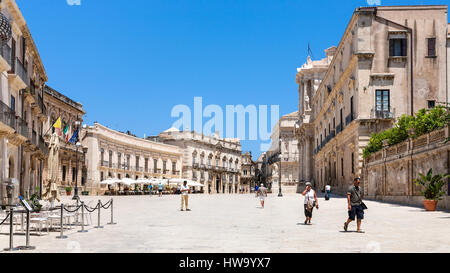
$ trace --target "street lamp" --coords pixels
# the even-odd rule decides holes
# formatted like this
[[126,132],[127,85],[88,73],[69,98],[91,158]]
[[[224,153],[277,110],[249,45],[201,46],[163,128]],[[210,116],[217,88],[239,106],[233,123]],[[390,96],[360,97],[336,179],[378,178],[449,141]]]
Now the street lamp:
[[281,182],[281,172],[282,158],[282,154],[280,153],[279,157],[280,161],[278,162],[280,162],[279,171],[279,192],[278,197],[283,197],[282,193]]
[[[281,146],[282,142],[281,135],[281,125],[280,123],[278,128],[279,132],[278,131],[279,141],[279,160],[280,164],[279,169],[279,192],[278,197],[283,197],[282,193],[281,184],[281,175],[282,165],[282,153]],[[281,119],[280,122],[281,123]]]
[[77,200],[79,199],[78,192],[78,148],[81,147],[81,143],[79,142],[78,142],[75,144],[76,148],[76,170],[75,181],[76,183],[75,188],[74,195],[72,199],[73,200]]
[[[81,144],[78,139],[79,136],[77,136],[77,141],[75,145],[76,147],[76,167],[75,182],[76,182],[75,186],[74,195],[72,199],[73,200],[79,200],[78,189],[78,148],[81,147]],[[75,121],[74,125],[78,128],[76,129],[79,130],[80,122],[81,121]]]

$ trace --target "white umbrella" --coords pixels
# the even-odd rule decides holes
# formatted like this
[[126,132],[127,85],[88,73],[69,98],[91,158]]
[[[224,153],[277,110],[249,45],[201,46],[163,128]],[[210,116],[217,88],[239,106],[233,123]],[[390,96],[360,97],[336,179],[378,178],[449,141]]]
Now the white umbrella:
[[105,180],[100,182],[100,184],[112,185],[113,184],[120,183],[120,180],[113,178],[109,178]]
[[198,182],[192,181],[188,181],[187,185],[190,187],[204,187],[204,185]]
[[166,179],[156,179],[152,178],[151,180],[150,178],[150,183],[154,185],[158,185],[160,182],[163,186],[164,185],[168,183],[168,180]]
[[169,182],[172,184],[183,184],[184,181],[189,181],[185,179],[173,178],[174,179],[169,179]]
[[125,184],[125,185],[129,186],[136,183],[136,181],[132,179],[128,178],[124,178],[120,180],[119,183]]

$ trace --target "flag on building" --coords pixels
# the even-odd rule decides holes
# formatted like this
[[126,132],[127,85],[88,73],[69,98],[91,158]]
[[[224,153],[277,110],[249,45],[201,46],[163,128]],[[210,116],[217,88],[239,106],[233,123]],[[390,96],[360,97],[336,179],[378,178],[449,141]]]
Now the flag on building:
[[77,129],[72,136],[70,140],[70,143],[75,144],[78,140],[78,138],[79,130]]
[[61,130],[62,126],[61,117],[59,117],[55,123],[54,122],[53,126],[57,131],[59,136],[63,135],[62,134],[62,131]]
[[67,124],[67,125],[63,132],[65,137],[65,141],[68,142],[69,140],[69,131],[68,133],[69,129],[69,124]]
[[57,129],[61,129],[62,125],[61,118],[60,116],[55,123],[53,125],[54,128]]

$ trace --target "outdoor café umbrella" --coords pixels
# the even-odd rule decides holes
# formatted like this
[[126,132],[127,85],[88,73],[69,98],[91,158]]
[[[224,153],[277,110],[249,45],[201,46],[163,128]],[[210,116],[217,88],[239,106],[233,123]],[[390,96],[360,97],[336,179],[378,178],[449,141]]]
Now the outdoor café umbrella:
[[204,187],[204,185],[198,182],[192,181],[188,181],[187,185],[190,187]]
[[135,180],[128,178],[124,178],[120,180],[119,179],[119,183],[121,183],[128,186],[132,186],[131,185],[136,183],[136,180]]

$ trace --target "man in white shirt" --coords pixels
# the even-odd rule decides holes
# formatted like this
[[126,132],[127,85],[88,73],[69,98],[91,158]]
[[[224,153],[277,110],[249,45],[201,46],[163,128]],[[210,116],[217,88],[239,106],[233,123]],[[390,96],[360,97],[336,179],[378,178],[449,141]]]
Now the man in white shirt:
[[331,193],[331,187],[330,185],[326,185],[325,188],[326,195],[326,199],[329,200],[331,196],[330,197]]
[[184,211],[183,207],[183,203],[185,205],[186,209],[186,211],[190,211],[190,209],[188,207],[188,194],[190,191],[190,190],[189,186],[187,186],[187,181],[184,181],[183,185],[182,185],[180,190],[181,192],[181,211]]
[[261,185],[258,189],[257,194],[257,196],[259,196],[262,208],[264,209],[265,197],[267,197],[267,187],[266,189],[262,183]]

